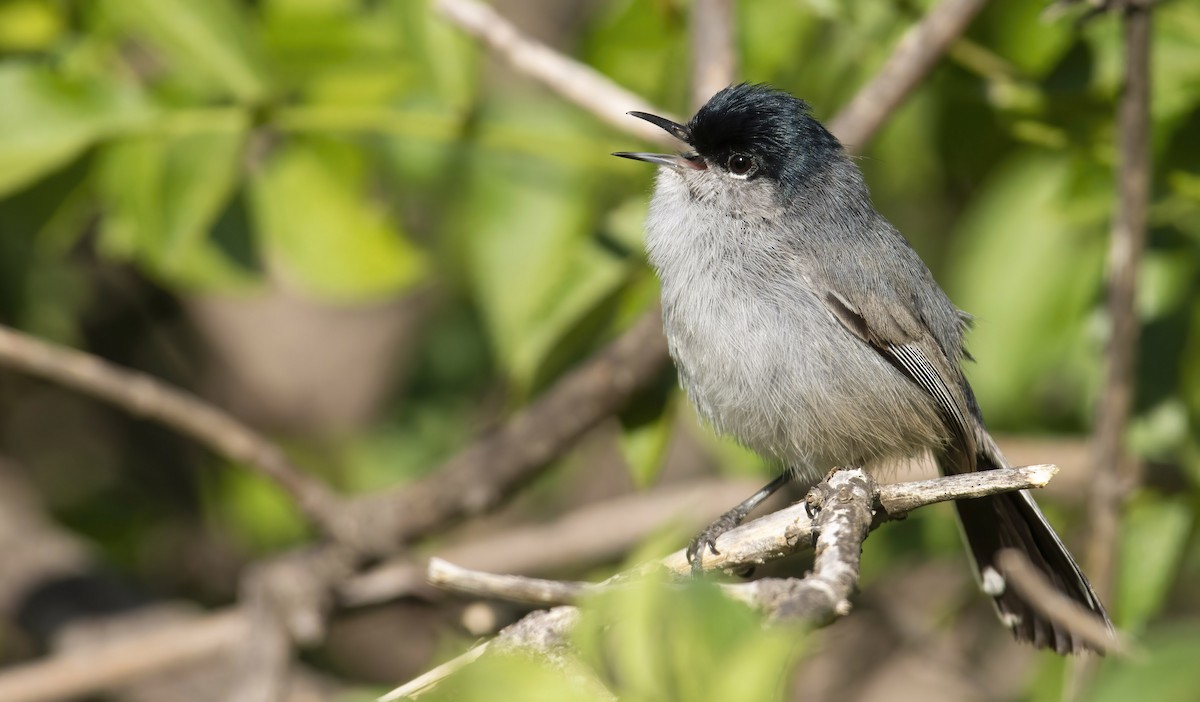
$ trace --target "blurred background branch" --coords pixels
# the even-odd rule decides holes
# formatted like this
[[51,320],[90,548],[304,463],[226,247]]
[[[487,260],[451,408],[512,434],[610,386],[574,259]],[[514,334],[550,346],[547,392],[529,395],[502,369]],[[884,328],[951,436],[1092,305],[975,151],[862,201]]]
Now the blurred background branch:
[[1099,595],[1109,600],[1113,596],[1120,514],[1127,498],[1136,490],[1141,474],[1138,460],[1129,454],[1125,438],[1135,404],[1137,351],[1141,337],[1141,324],[1137,311],[1139,274],[1145,245],[1150,193],[1150,53],[1151,3],[1138,0],[1115,3],[1123,30],[1125,59],[1124,76],[1117,117],[1116,201],[1108,253],[1107,313],[1108,325],[1105,356],[1105,381],[1097,411],[1094,435],[1095,475],[1090,496],[1091,538],[1087,560]]

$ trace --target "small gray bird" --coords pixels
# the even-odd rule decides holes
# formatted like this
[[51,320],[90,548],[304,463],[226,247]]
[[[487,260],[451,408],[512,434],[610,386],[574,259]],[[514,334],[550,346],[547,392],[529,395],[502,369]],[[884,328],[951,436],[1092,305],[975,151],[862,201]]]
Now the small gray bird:
[[[682,385],[701,416],[720,432],[790,469],[697,536],[687,553],[695,564],[720,534],[741,522],[749,511],[793,477],[813,482],[835,466],[860,466],[873,471],[930,451],[944,474],[959,474],[1008,466],[984,425],[981,412],[960,367],[970,317],[955,307],[903,236],[874,208],[861,173],[837,141],[796,97],[761,85],[741,84],[721,90],[685,126],[647,113],[629,113],[662,128],[689,147],[681,154],[618,153],[614,155],[661,165],[646,225],[647,254],[661,281],[664,328]],[[1107,613],[1086,578],[1027,490],[956,503],[958,515],[983,588],[1017,638],[1064,654],[1089,649],[1088,643],[1040,614],[1007,585],[995,561],[1000,549],[1017,548],[1061,591],[1111,626]]]

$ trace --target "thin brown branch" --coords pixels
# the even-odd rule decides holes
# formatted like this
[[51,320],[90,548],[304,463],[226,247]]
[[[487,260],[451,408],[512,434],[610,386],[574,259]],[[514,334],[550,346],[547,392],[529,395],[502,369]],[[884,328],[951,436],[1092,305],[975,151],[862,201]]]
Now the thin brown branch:
[[1107,349],[1105,387],[1098,407],[1094,439],[1095,478],[1091,488],[1091,538],[1088,551],[1089,570],[1095,589],[1102,600],[1112,600],[1119,517],[1123,502],[1140,480],[1138,463],[1128,455],[1124,439],[1134,398],[1136,353],[1140,331],[1136,302],[1138,272],[1144,246],[1150,182],[1149,117],[1150,83],[1149,66],[1151,11],[1147,3],[1129,0],[1122,2],[1126,59],[1126,84],[1119,103],[1118,126],[1117,204],[1110,243],[1107,310],[1111,326]]
[[248,466],[275,482],[292,497],[300,510],[314,523],[331,535],[344,537],[338,497],[320,481],[304,473],[295,467],[280,448],[230,415],[194,396],[143,373],[120,368],[92,354],[51,344],[0,325],[0,364],[65,386],[100,399],[136,415],[162,423],[190,437],[232,461]]
[[988,0],[943,0],[934,9],[905,33],[891,55],[875,75],[837,115],[829,124],[830,130],[852,151],[859,151],[879,129],[886,120],[925,78],[956,38],[962,35],[971,21],[985,5]]
[[997,554],[996,563],[1008,582],[1038,613],[1065,629],[1097,651],[1109,653],[1129,654],[1132,649],[1124,637],[1108,627],[1093,613],[1062,593],[1032,564],[1024,553],[1015,549],[1003,549]]
[[735,46],[735,0],[694,0],[691,11],[692,106],[697,108],[704,104],[715,93],[734,82],[737,72],[737,56]]

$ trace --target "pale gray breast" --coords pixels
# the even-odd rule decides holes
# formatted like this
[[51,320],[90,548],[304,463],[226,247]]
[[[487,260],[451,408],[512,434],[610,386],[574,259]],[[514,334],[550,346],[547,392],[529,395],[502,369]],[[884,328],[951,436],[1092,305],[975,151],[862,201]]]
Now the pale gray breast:
[[695,202],[670,202],[682,193],[661,187],[662,180],[648,222],[648,252],[662,282],[664,326],[683,386],[702,417],[722,433],[763,454],[814,476],[843,463],[869,464],[918,452],[943,440],[945,432],[932,401],[865,344],[849,335],[828,311],[804,275],[804,263],[772,239],[762,222],[720,216]]

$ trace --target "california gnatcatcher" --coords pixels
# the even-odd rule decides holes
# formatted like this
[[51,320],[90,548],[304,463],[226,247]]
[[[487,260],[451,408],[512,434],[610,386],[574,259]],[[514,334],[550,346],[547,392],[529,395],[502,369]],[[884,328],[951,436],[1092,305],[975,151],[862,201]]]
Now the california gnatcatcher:
[[[790,469],[698,535],[687,552],[694,564],[714,547],[714,540],[793,476],[813,482],[835,466],[860,466],[872,471],[930,451],[944,474],[959,474],[1008,466],[989,432],[959,363],[968,356],[963,339],[971,318],[953,305],[909,243],[873,206],[862,176],[836,139],[811,115],[806,103],[786,93],[758,85],[741,84],[721,90],[684,125],[646,113],[629,113],[663,128],[688,147],[680,154],[619,153],[615,155],[660,165],[646,226],[647,254],[661,281],[664,328],[682,385],[701,416],[717,430]],[[1042,615],[1007,584],[995,558],[1003,548],[1019,549],[1059,591],[1113,626],[1088,581],[1027,490],[956,502],[958,515],[984,591],[993,598],[1001,619],[1019,639],[1066,654],[1091,648],[1076,635]]]

